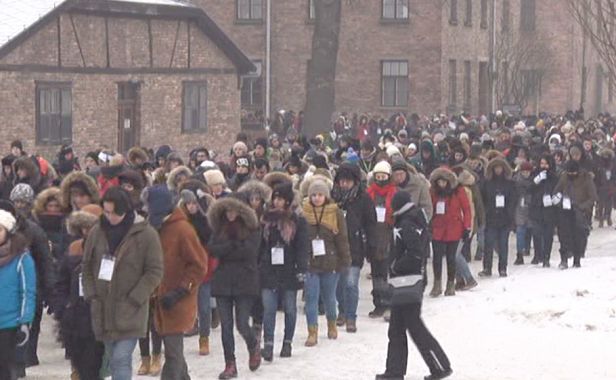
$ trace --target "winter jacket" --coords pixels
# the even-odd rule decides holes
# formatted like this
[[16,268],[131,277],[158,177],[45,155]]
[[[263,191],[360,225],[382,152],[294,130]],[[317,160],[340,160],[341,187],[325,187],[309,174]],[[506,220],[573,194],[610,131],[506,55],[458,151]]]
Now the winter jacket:
[[99,192],[96,181],[90,176],[84,172],[73,172],[64,178],[60,186],[61,203],[64,211],[68,215],[73,210],[73,206],[70,201],[70,189],[77,183],[81,183],[91,197],[92,203],[99,203]]
[[473,171],[462,166],[463,169],[458,176],[458,182],[465,188],[472,214],[473,225],[472,232],[477,232],[477,230],[485,225],[485,211],[481,194],[481,190],[478,183],[479,179],[477,174]]
[[138,338],[146,336],[150,298],[163,277],[163,255],[158,233],[141,216],[137,215],[132,225],[114,253],[115,261],[111,282],[99,279],[100,268],[103,257],[110,254],[106,235],[100,224],[95,225],[90,232],[84,249],[83,270],[83,283],[85,300],[90,301],[93,330],[98,341],[112,341],[131,338]]
[[68,249],[71,239],[68,235],[65,223],[65,215],[61,213],[56,214],[48,213],[45,209],[46,205],[50,199],[57,199],[60,204],[60,189],[56,187],[52,187],[45,190],[36,197],[33,207],[32,214],[34,220],[44,231],[50,244],[52,257],[55,263],[59,265]]
[[[212,296],[256,296],[260,295],[258,264],[259,247],[261,240],[259,224],[255,211],[240,200],[233,197],[226,197],[215,202],[208,211],[208,220],[212,229],[212,236],[208,244],[209,253],[219,259],[219,264],[212,280]],[[238,215],[235,223],[229,223],[225,215],[227,210],[237,211]]]
[[379,261],[385,259],[391,248],[393,217],[393,213],[391,207],[391,201],[398,190],[396,186],[392,183],[391,183],[385,187],[379,187],[376,183],[372,183],[367,191],[375,206],[375,212],[377,208],[383,207],[386,209],[385,214],[385,222],[378,222],[378,212],[377,217],[375,250],[369,253],[370,260],[375,260]]
[[[427,178],[431,175],[432,171],[438,167],[438,159],[434,145],[430,140],[424,140],[420,145],[420,149],[416,156],[411,160],[411,164],[420,172],[424,174]],[[430,152],[430,156],[427,160],[423,158],[422,151],[426,151]]]
[[[580,170],[579,174],[574,178],[570,178],[566,172],[562,173],[554,190],[554,193],[562,193],[563,200],[565,196],[570,197],[572,208],[581,211],[587,218],[590,222],[592,216],[593,206],[598,201],[598,197],[592,174],[585,170]],[[559,203],[562,209],[563,202]]]
[[31,256],[34,261],[37,275],[37,290],[36,295],[37,303],[46,302],[48,305],[54,290],[54,285],[56,281],[53,259],[49,249],[49,243],[44,231],[35,223],[29,220],[20,219],[18,222],[18,230],[27,238],[30,243],[29,251]]
[[352,263],[352,266],[361,268],[363,266],[365,259],[375,253],[377,249],[376,243],[377,241],[377,218],[374,204],[369,196],[365,191],[360,189],[358,196],[354,199],[350,200],[346,206],[339,205],[345,216],[349,240],[349,244]]
[[528,226],[530,218],[530,207],[532,195],[531,194],[531,187],[532,181],[531,177],[525,178],[518,172],[514,177],[517,200],[515,211],[515,217],[514,217],[516,226]]
[[[513,226],[515,207],[517,203],[517,199],[515,191],[515,185],[511,179],[511,168],[507,162],[502,158],[496,157],[489,162],[486,168],[486,178],[482,187],[482,197],[486,213],[486,226],[498,228],[508,228]],[[504,169],[502,175],[498,176],[494,176],[494,166],[501,165]],[[499,198],[504,196],[504,206],[500,203],[497,208],[497,200],[500,202],[503,198]]]
[[[296,290],[301,288],[301,284],[296,276],[307,273],[310,248],[306,218],[296,215],[291,209],[283,212],[272,210],[267,210],[262,219],[263,240],[261,246],[259,262],[260,282],[262,288],[272,289]],[[274,264],[271,251],[276,248],[283,248],[283,264]],[[283,238],[281,229],[293,235],[288,242]]]
[[[452,242],[459,241],[462,237],[465,230],[471,231],[472,227],[472,215],[469,201],[464,187],[458,185],[457,178],[453,172],[446,168],[438,168],[433,171],[430,180],[432,186],[430,191],[432,199],[433,208],[432,229],[432,241]],[[444,190],[440,190],[436,182],[441,179],[447,180],[447,185]]]
[[407,180],[398,186],[400,190],[405,191],[411,194],[411,198],[415,204],[426,212],[429,221],[432,219],[433,207],[430,192],[430,184],[423,174],[418,173],[414,166],[410,165],[407,165]]
[[[540,181],[538,177],[542,171],[537,169],[531,176],[532,182],[530,190],[531,192],[531,200],[529,216],[531,221],[534,225],[540,225],[544,223],[556,224],[558,216],[558,207],[552,204],[551,197],[555,194],[554,190],[559,179],[559,177],[555,172],[553,159],[550,164],[551,169],[546,172],[546,179]],[[544,199],[549,195],[550,199],[544,203]]]
[[[163,265],[164,269],[162,280],[156,292],[157,301],[155,311],[156,330],[161,336],[182,334],[193,327],[197,311],[197,296],[199,287],[207,271],[207,254],[200,242],[197,234],[184,213],[180,208],[176,208],[164,222],[159,232],[163,255]],[[183,298],[169,310],[165,310],[160,303],[161,299],[169,292],[182,288],[188,291],[188,295]]]
[[0,268],[0,297],[0,329],[9,329],[17,327],[23,324],[29,324],[33,321],[36,307],[36,276],[35,263],[27,250],[21,254],[17,256]]

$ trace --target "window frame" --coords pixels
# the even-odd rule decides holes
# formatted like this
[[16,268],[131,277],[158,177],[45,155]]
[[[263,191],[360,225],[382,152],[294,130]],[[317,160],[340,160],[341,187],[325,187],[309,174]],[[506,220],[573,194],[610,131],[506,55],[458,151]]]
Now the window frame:
[[505,33],[510,31],[511,26],[511,4],[509,0],[503,0],[501,14],[501,33]]
[[[380,104],[381,108],[408,108],[410,97],[410,81],[409,77],[410,73],[409,66],[409,61],[405,59],[382,59],[380,63],[381,91],[381,97]],[[404,63],[406,66],[406,75],[384,75],[384,69],[386,64],[391,64],[393,63],[397,64]],[[385,78],[394,78],[394,100],[392,105],[386,104],[385,99]],[[403,105],[399,98],[400,85],[399,80],[405,80],[406,101]]]
[[[35,81],[35,140],[37,145],[50,146],[66,144],[71,144],[73,139],[73,107],[72,82],[62,81],[55,82],[53,81]],[[56,116],[60,118],[60,135],[59,140],[52,140],[51,138],[47,141],[43,140],[41,130],[42,111],[40,98],[41,94],[41,90],[55,90],[60,92],[59,112]],[[62,123],[63,117],[63,95],[68,89],[70,96],[70,114],[69,137],[63,138],[62,133],[63,127]]]
[[[408,23],[410,18],[410,0],[393,0],[394,12],[394,17],[390,18],[391,17],[385,17],[385,0],[381,0],[381,14],[380,19],[382,23]],[[406,6],[406,17],[398,17],[398,13],[399,1],[405,2],[400,6]]]
[[471,112],[472,106],[472,60],[464,60],[464,90],[463,109],[467,112]]
[[487,29],[488,27],[488,19],[489,5],[488,0],[481,0],[480,11],[480,28],[483,29]]
[[458,4],[457,0],[450,0],[449,19],[449,24],[452,25],[458,25]]
[[467,27],[472,27],[473,21],[472,23],[473,17],[473,0],[465,0],[465,16],[464,25]]
[[[264,11],[263,7],[264,5],[263,0],[235,0],[235,23],[240,24],[259,24],[263,23],[264,17]],[[243,1],[248,2],[249,16],[248,18],[240,17],[240,2]],[[261,2],[260,3],[261,12],[259,18],[253,17],[253,6],[254,8],[253,2],[257,1]]]
[[449,59],[448,62],[448,109],[456,110],[458,105],[457,102],[458,91],[457,82],[458,73],[457,70],[457,59]]
[[536,0],[520,0],[520,31],[532,31],[536,30],[536,22],[537,24],[536,15]]
[[[209,88],[207,80],[191,80],[187,81],[182,81],[182,96],[181,105],[182,109],[181,120],[181,134],[194,134],[207,133],[209,130]],[[197,86],[198,90],[197,94],[198,94],[197,104],[201,103],[200,95],[200,91],[201,87],[205,87],[206,98],[205,105],[205,127],[202,129],[200,125],[193,129],[185,129],[186,115],[186,92],[188,86]],[[198,117],[201,121],[201,110],[199,105],[198,109],[199,115]]]
[[[263,61],[259,60],[253,60],[252,62],[258,70],[242,77],[242,85],[240,89],[240,104],[242,109],[262,109],[264,100],[263,93]],[[250,90],[251,98],[251,103],[249,104],[243,102],[243,89],[245,82],[243,81],[247,81],[251,83],[251,92]],[[253,101],[254,95],[254,83],[260,81],[259,86],[261,87],[260,92],[260,102],[256,103]]]

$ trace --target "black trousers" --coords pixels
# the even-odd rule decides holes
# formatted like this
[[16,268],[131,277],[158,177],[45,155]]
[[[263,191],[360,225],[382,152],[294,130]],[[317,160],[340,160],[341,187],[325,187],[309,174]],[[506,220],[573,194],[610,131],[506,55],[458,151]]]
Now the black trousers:
[[372,259],[370,263],[371,267],[372,285],[372,293],[373,303],[375,307],[389,307],[389,300],[388,296],[389,286],[387,282],[388,274],[388,265],[389,263],[387,259],[380,260]]
[[450,369],[450,362],[440,345],[426,327],[421,318],[421,303],[396,306],[391,306],[391,316],[389,324],[388,336],[389,340],[386,367],[386,373],[391,375],[402,376],[406,375],[408,356],[408,352],[407,331],[429,369],[431,374],[436,374],[441,373]]
[[441,280],[442,274],[443,257],[446,257],[447,265],[447,280],[453,282],[455,281],[456,264],[455,261],[456,252],[459,241],[451,242],[447,242],[433,241],[432,244],[434,257],[433,258],[433,268],[435,280]]
[[80,379],[91,379],[95,380],[100,379],[100,374],[105,348],[103,343],[99,342],[93,337],[66,337],[69,341],[64,343],[72,348],[70,349],[71,355],[70,356],[71,364],[78,372]]
[[0,330],[0,380],[13,380],[14,378],[13,368],[15,364],[15,357],[16,335],[17,330],[14,328],[10,329],[4,329]]
[[558,234],[561,245],[560,253],[562,261],[567,261],[569,257],[574,257],[574,262],[579,262],[581,257],[583,257],[586,249],[588,237],[588,232],[575,222],[575,218],[571,212],[571,216],[567,216],[568,213],[561,214],[561,220],[558,229]]
[[249,320],[252,308],[257,297],[251,296],[225,296],[216,298],[221,322],[221,335],[225,360],[226,362],[235,361],[234,321],[234,310],[235,312],[235,321],[238,330],[245,342],[249,351],[257,348],[258,342],[253,330],[249,324]]
[[178,380],[191,380],[188,371],[188,367],[184,355],[184,337],[182,333],[178,335],[171,335],[162,337],[165,347],[165,361],[161,375],[161,379]]
[[144,338],[139,338],[139,343],[140,353],[142,357],[150,356],[150,337],[151,335],[152,347],[152,355],[160,355],[162,351],[162,339],[156,330],[153,320],[153,316],[154,308],[150,307],[149,311],[148,322],[148,329]]

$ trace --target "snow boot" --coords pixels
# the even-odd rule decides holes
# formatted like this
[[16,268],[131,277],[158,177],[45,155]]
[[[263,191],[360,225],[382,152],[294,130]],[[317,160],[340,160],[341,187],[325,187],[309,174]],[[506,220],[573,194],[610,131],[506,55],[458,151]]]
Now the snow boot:
[[142,376],[147,375],[150,373],[151,361],[151,357],[149,356],[142,356],[141,359],[141,363],[137,373],[138,376]]
[[382,318],[386,310],[386,308],[382,306],[376,306],[373,311],[369,312],[369,318],[373,319]]
[[318,341],[318,327],[319,326],[316,325],[312,326],[308,326],[308,337],[305,343],[306,348],[307,347],[312,347],[317,345]]
[[576,268],[581,268],[581,261],[579,257],[575,258],[574,257],[573,267]]
[[434,373],[428,376],[424,377],[424,380],[438,380],[443,379],[450,376],[453,372],[451,369],[447,369],[436,373]]
[[543,263],[543,268],[550,268],[550,262],[547,260],[546,259]]
[[464,285],[461,289],[462,291],[466,291],[471,289],[477,286],[478,284],[476,280],[474,279],[472,279]]
[[218,379],[222,380],[233,379],[231,378],[236,378],[238,375],[237,369],[235,361],[228,361],[230,362],[226,362],[226,365],[224,371],[220,373]]
[[347,320],[346,323],[346,331],[349,333],[355,333],[357,332],[356,321],[354,320]]
[[327,336],[328,334],[328,339],[334,340],[337,339],[338,335],[337,327],[336,325],[336,321],[334,320],[328,320],[328,331]]
[[376,374],[375,380],[404,380],[404,376],[402,375],[396,375],[385,373],[377,375]]
[[492,275],[492,274],[491,270],[488,270],[484,269],[478,273],[479,277],[491,277]]
[[71,371],[70,380],[80,380],[79,374],[77,370],[73,367],[72,366]]
[[199,340],[199,355],[202,356],[206,356],[210,354],[209,341],[209,337],[200,337]]
[[520,252],[518,252],[517,255],[517,257],[514,263],[514,265],[523,265],[524,263],[524,254]]
[[344,317],[345,316],[339,315],[336,321],[336,325],[340,327],[345,325],[346,323],[346,321]]
[[504,278],[508,276],[507,274],[507,270],[505,269],[500,269],[499,272],[499,276],[502,278]]
[[432,297],[436,297],[440,296],[442,292],[442,288],[441,281],[440,279],[435,279],[434,282],[433,287],[430,293],[431,298]]
[[283,358],[288,358],[292,356],[292,346],[291,342],[283,342],[283,345],[280,353],[280,357]]
[[568,263],[569,262],[562,260],[560,264],[559,265],[559,269],[564,270],[568,269]]
[[159,376],[162,369],[161,354],[154,354],[151,361],[149,374],[152,376]]
[[263,349],[261,351],[261,356],[264,360],[268,362],[272,362],[273,360],[273,342],[266,342]]
[[445,295],[446,296],[454,296],[455,294],[455,288],[454,281],[448,281],[446,286]]
[[254,372],[255,371],[260,367],[261,363],[261,353],[260,346],[257,344],[249,353],[249,367],[250,371]]

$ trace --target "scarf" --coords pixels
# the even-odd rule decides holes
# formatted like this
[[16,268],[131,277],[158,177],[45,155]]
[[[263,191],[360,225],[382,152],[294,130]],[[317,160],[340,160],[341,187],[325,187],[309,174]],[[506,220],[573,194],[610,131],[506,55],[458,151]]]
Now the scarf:
[[125,237],[132,226],[134,222],[135,218],[135,212],[128,212],[124,218],[118,225],[112,226],[109,222],[105,217],[101,217],[101,226],[104,233],[108,242],[109,254],[115,256],[117,249]]
[[[262,219],[263,229],[263,233],[265,241],[270,242],[270,238],[274,236],[273,232],[278,231],[279,236],[281,237],[285,244],[289,245],[295,236],[297,224],[293,218],[293,212],[289,210],[280,210],[270,209],[264,213]],[[278,243],[276,240],[272,243]]]
[[389,225],[393,225],[393,214],[391,206],[391,202],[397,190],[395,183],[391,183],[386,186],[381,187],[373,183],[367,190],[368,193],[373,201],[374,201],[376,206],[376,200],[377,196],[385,199],[386,217],[386,223]]
[[11,244],[10,240],[7,240],[7,241],[4,245],[0,246],[0,267],[3,267],[12,261],[18,254],[18,253],[11,250]]
[[303,213],[309,225],[317,225],[325,227],[337,235],[339,231],[337,215],[338,215],[338,206],[334,203],[328,203],[319,207],[313,206],[307,198],[303,205]]
[[341,209],[346,210],[348,209],[349,203],[358,198],[359,194],[360,186],[357,184],[349,190],[344,190],[336,184],[332,190],[332,197],[336,202]]

